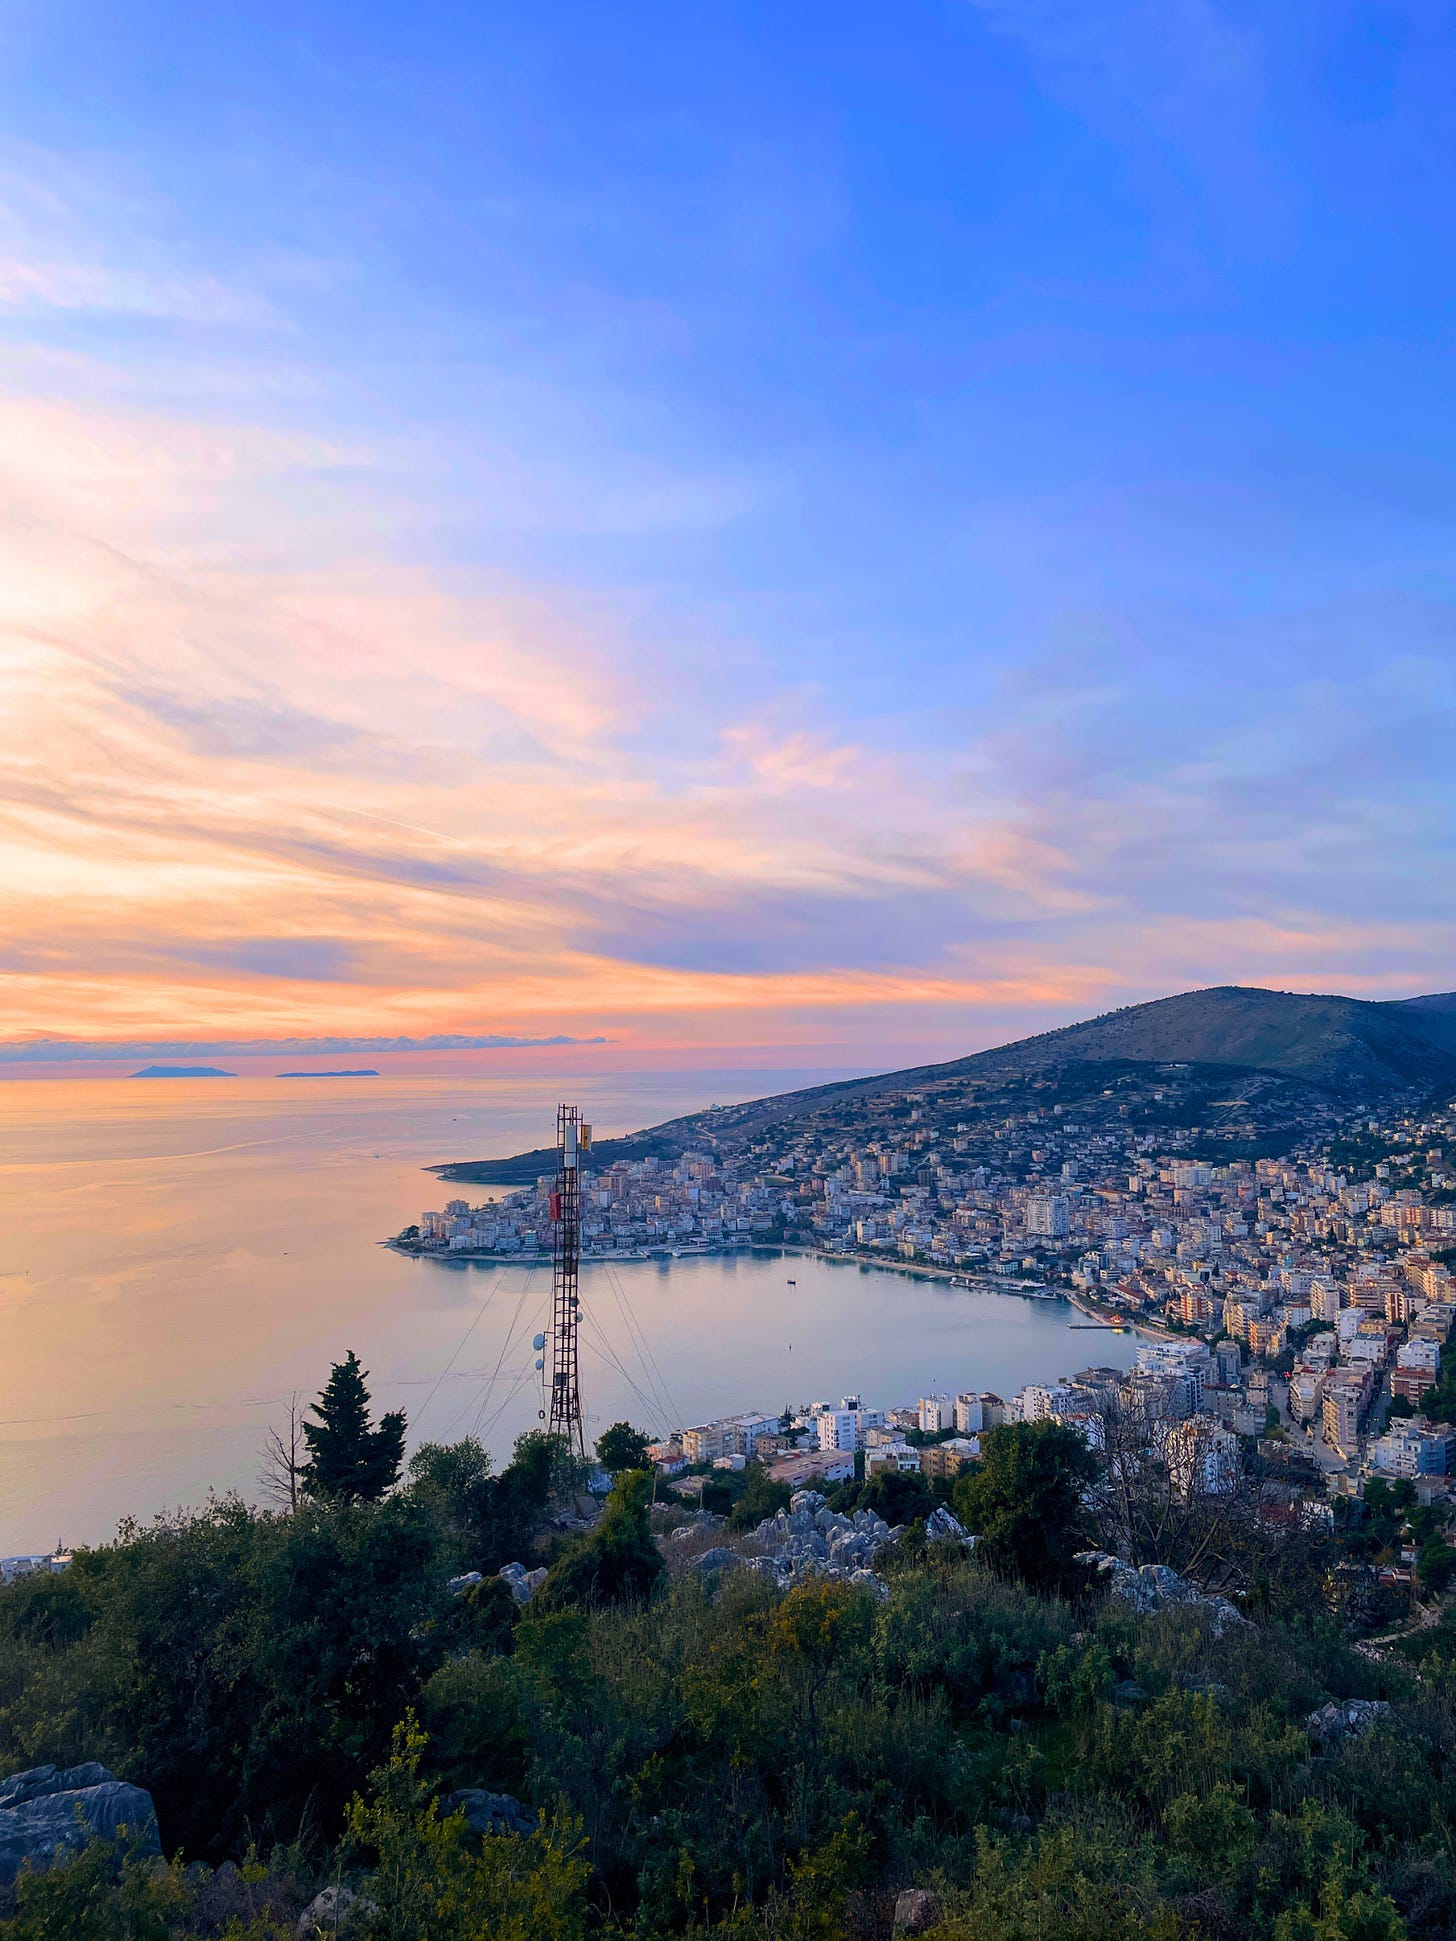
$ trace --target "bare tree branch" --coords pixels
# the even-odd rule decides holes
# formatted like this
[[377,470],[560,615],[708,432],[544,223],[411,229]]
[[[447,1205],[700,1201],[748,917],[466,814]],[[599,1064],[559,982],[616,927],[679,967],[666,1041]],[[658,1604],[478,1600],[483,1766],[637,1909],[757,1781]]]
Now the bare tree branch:
[[303,1411],[298,1393],[294,1392],[290,1398],[286,1425],[283,1430],[270,1426],[266,1434],[258,1480],[262,1496],[275,1507],[292,1511],[298,1507],[301,1474],[307,1458],[301,1426]]

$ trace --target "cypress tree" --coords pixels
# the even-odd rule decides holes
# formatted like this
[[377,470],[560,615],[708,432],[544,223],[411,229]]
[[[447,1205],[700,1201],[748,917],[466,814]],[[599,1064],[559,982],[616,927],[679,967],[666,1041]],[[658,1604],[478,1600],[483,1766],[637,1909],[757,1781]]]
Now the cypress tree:
[[370,1415],[370,1396],[357,1355],[351,1349],[343,1363],[334,1365],[329,1381],[310,1411],[319,1421],[301,1425],[311,1455],[302,1472],[302,1483],[311,1496],[338,1499],[376,1501],[382,1498],[398,1479],[402,1461],[406,1421],[403,1411],[387,1413],[374,1428]]

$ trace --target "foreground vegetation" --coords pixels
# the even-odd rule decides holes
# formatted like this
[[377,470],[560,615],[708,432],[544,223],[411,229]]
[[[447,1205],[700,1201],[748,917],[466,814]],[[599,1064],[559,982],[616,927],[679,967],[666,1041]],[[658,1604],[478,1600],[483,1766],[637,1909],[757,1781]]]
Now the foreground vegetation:
[[[19,1883],[0,1906],[0,1933],[14,1941],[104,1941],[202,1934],[282,1941],[321,1886],[358,1890],[350,1932],[374,1941],[555,1941],[601,1936],[888,1937],[899,1889],[933,1889],[942,1941],[1101,1941],[1202,1936],[1279,1941],[1386,1941],[1456,1932],[1456,1629],[1444,1619],[1378,1663],[1356,1649],[1322,1578],[1265,1590],[1258,1623],[1215,1631],[1198,1608],[1138,1617],[1100,1597],[1071,1555],[1088,1534],[1068,1452],[1029,1431],[1008,1440],[956,1499],[987,1535],[977,1555],[908,1535],[883,1570],[889,1594],[824,1580],[781,1593],[752,1572],[665,1569],[646,1475],[627,1469],[590,1533],[551,1533],[547,1520],[580,1480],[559,1444],[530,1436],[498,1477],[473,1443],[420,1451],[403,1483],[379,1501],[344,1491],[264,1514],[231,1500],[81,1554],[65,1575],[27,1579],[0,1594],[0,1771],[97,1759],[154,1794],[169,1865],[98,1847]],[[462,1786],[512,1794],[540,1820],[531,1836],[474,1836],[445,1801]],[[1392,1710],[1372,1731],[1312,1741],[1305,1720],[1329,1699],[1387,1698]],[[546,1583],[522,1606],[495,1577],[452,1597],[449,1575],[520,1558],[551,1563]]]

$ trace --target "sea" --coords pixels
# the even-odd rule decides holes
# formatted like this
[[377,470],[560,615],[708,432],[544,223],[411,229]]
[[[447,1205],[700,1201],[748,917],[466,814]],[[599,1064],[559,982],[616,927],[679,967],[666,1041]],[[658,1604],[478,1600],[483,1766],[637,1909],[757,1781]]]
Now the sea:
[[[550,1267],[408,1259],[381,1243],[456,1193],[480,1201],[488,1189],[443,1186],[425,1166],[551,1144],[558,1099],[579,1103],[601,1137],[839,1074],[756,1069],[292,1079],[34,1079],[0,1082],[0,1555],[109,1541],[122,1521],[176,1513],[229,1490],[256,1501],[264,1436],[286,1419],[292,1397],[307,1405],[348,1348],[361,1355],[377,1407],[407,1412],[410,1446],[476,1434],[503,1463],[519,1433],[538,1426],[542,1400],[531,1342],[549,1315]],[[759,1252],[584,1266],[582,1382],[589,1433],[621,1418],[654,1432],[735,1412],[858,1394],[872,1407],[972,1389],[1003,1393],[1095,1362],[1128,1366],[1135,1337],[1090,1329],[1066,1302],[970,1289],[880,1266]]]

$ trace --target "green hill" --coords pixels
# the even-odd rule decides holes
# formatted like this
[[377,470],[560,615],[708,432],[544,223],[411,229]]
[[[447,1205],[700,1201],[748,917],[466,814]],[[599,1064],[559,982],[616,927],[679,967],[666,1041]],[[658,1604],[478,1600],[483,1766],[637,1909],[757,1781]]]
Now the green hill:
[[[965,1115],[1011,1084],[1040,1081],[1060,1085],[1071,1099],[1086,1100],[1092,1079],[1152,1078],[1162,1066],[1183,1068],[1152,1089],[1182,1093],[1199,1126],[1250,1125],[1250,1137],[1273,1137],[1300,1124],[1314,1110],[1378,1100],[1399,1092],[1456,1088],[1456,993],[1392,1002],[1224,985],[1147,1002],[953,1061],[818,1086],[685,1117],[596,1147],[599,1164],[654,1155],[667,1159],[697,1145],[720,1151],[743,1145],[791,1120],[814,1117],[827,1127],[850,1114],[871,1119],[909,1089],[925,1095],[927,1114]],[[522,1185],[555,1168],[555,1152],[544,1148],[506,1158],[454,1162],[431,1169],[450,1181]]]

